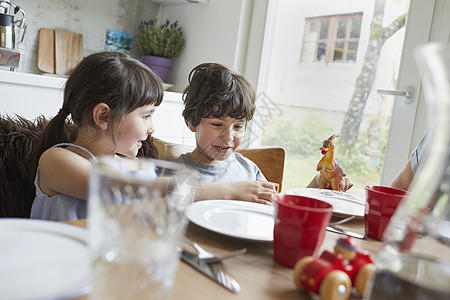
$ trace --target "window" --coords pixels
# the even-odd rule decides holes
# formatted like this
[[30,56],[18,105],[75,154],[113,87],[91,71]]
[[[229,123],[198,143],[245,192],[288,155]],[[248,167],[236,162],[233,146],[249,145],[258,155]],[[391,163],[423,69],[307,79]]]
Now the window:
[[356,62],[358,46],[361,28],[362,13],[347,14],[316,17],[308,17],[305,21],[305,30],[301,58],[301,62]]
[[[376,93],[376,89],[397,89],[400,71],[412,71],[415,67],[410,61],[407,68],[399,68],[405,28],[399,24],[398,30],[383,46],[378,56],[371,52],[367,54],[374,14],[375,0],[360,1],[348,0],[322,0],[320,5],[314,6],[312,1],[279,1],[271,19],[273,23],[267,43],[268,49],[263,65],[266,71],[263,90],[259,95],[258,128],[261,132],[261,147],[283,147],[286,153],[283,183],[283,191],[307,186],[316,174],[317,163],[323,157],[319,149],[324,139],[336,133],[341,135],[336,141],[336,158],[354,185],[353,189],[363,190],[366,185],[383,183],[388,185],[409,156],[408,150],[402,151],[413,144],[410,139],[412,127],[408,125],[413,118],[415,110],[409,108],[400,100],[394,112],[392,108],[395,102],[391,97],[382,97]],[[359,84],[359,78],[370,78],[376,76],[368,94],[357,93],[357,98],[368,97],[356,136],[357,140],[352,151],[345,152],[343,128],[346,114],[356,106],[350,105]],[[387,27],[397,24],[401,16],[405,17],[411,0],[387,0],[381,22]],[[366,54],[370,55],[377,67],[367,69],[363,67]],[[390,126],[391,118],[407,122],[399,126]],[[320,61],[321,55],[324,62],[326,54],[332,67],[327,69]],[[334,42],[344,42],[343,51],[335,51]],[[426,20],[419,16],[414,21],[424,26]],[[309,63],[292,64],[287,62],[300,62],[300,54],[302,60]],[[417,85],[415,76],[408,84]],[[397,131],[395,141],[390,133]],[[339,15],[333,12],[338,7],[340,11]],[[422,5],[427,6],[432,10],[433,4]],[[382,27],[377,27],[377,32],[382,32]],[[342,57],[344,61],[334,62]],[[395,165],[395,169],[391,171],[391,165]],[[404,143],[398,145],[398,139]],[[386,165],[386,160],[393,161]]]

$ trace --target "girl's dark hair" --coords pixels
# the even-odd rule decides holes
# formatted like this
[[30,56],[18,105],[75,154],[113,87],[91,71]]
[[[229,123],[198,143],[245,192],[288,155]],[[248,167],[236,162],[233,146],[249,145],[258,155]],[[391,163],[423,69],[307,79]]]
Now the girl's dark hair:
[[189,84],[183,93],[184,110],[182,114],[186,123],[190,122],[193,126],[197,126],[200,122],[202,118],[212,117],[217,118],[228,116],[237,119],[242,119],[248,121],[252,119],[255,109],[255,92],[252,86],[246,78],[230,70],[222,65],[214,63],[205,63],[199,65],[192,70],[189,75]]
[[[85,57],[75,68],[65,84],[63,105],[58,114],[46,126],[34,155],[34,164],[36,168],[39,158],[45,150],[58,143],[71,142],[75,139],[77,129],[81,126],[90,126],[97,128],[92,118],[92,111],[97,104],[104,103],[111,109],[109,117],[112,124],[117,124],[125,115],[142,106],[149,104],[159,105],[163,97],[162,81],[148,67],[137,60],[119,52],[98,52]],[[70,127],[66,119],[69,113],[71,117]],[[111,132],[115,129],[110,127]]]

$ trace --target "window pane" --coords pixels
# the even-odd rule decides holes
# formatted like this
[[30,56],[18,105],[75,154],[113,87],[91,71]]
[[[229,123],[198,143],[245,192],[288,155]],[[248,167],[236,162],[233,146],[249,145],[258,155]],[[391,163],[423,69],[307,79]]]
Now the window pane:
[[312,41],[315,42],[318,40],[318,33],[312,30],[308,32],[305,38],[305,41],[310,42]]
[[337,27],[336,38],[343,39],[341,38],[345,38],[346,35],[347,21],[346,19],[339,19],[337,23]]
[[353,38],[358,38],[360,37],[361,23],[361,18],[352,18],[351,21],[351,28],[350,37]]
[[319,45],[318,46],[316,60],[320,62],[325,62],[325,56],[326,44],[325,42],[321,42],[317,44]]
[[301,60],[301,62],[314,62],[314,56],[316,52],[316,42],[305,42],[303,46]]
[[318,36],[317,32],[317,28],[318,22],[316,21],[307,21],[306,24],[306,31],[304,40],[307,41],[317,40],[317,36]]
[[333,60],[336,61],[342,61],[343,59],[344,46],[344,42],[336,42],[335,45],[334,55]]
[[356,61],[358,45],[358,42],[349,42],[348,44],[347,57],[346,61]]
[[325,20],[324,19],[321,23],[320,33],[320,37],[318,38],[322,39],[326,39],[328,35],[328,33],[329,21]]

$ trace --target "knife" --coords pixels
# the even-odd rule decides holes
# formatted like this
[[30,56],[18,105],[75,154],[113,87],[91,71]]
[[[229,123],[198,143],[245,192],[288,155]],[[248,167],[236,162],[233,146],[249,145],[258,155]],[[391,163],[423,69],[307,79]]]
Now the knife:
[[188,264],[211,279],[215,281],[224,287],[232,292],[237,293],[240,291],[240,286],[237,281],[236,281],[228,275],[222,271],[218,269],[213,266],[206,263],[196,256],[191,254],[185,250],[181,250],[180,255],[181,259]]
[[365,235],[349,231],[338,228],[333,227],[329,226],[328,226],[325,228],[329,231],[340,234],[343,234],[360,239],[364,239],[365,237]]

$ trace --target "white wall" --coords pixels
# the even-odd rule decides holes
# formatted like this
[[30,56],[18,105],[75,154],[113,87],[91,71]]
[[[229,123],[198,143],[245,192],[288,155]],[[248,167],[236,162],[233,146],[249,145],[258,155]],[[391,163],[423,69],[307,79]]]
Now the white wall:
[[175,84],[173,91],[183,91],[188,83],[187,77],[190,71],[199,64],[207,62],[214,62],[222,64],[247,77],[256,88],[261,55],[261,50],[264,34],[267,0],[210,0],[208,5],[196,4],[168,5],[164,7],[163,15],[164,19],[177,20],[182,27],[186,37],[186,47],[181,56],[175,60],[168,81]]
[[[13,4],[18,5],[25,11],[28,26],[26,35],[25,50],[20,63],[18,71],[30,73],[41,73],[37,68],[38,36],[40,28],[61,29],[83,34],[84,54],[86,55],[104,49],[106,34],[106,29],[112,29],[133,34],[134,37],[137,34],[138,26],[141,20],[155,18],[159,6],[148,0],[42,0],[35,1],[26,0],[10,0]],[[140,52],[136,43],[133,43],[133,48],[132,53],[136,58]],[[19,12],[18,17],[22,17]]]
[[175,60],[169,78],[169,82],[176,84],[172,90],[181,91],[187,86],[187,77],[189,73],[193,68],[201,63],[208,62],[215,62],[220,63],[230,68],[233,68],[236,54],[236,50],[239,21],[241,10],[241,0],[210,0],[209,4],[205,5],[200,4],[194,5],[187,4],[177,5],[169,5],[164,7],[164,19],[178,20],[183,29],[186,39],[186,46],[181,56]]

